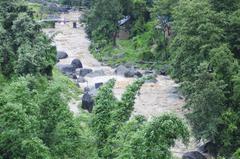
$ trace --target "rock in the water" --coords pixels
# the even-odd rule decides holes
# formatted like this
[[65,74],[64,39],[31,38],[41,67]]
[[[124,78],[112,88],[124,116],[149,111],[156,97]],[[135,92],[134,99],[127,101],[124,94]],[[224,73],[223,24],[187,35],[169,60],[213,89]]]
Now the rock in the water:
[[95,88],[95,86],[91,87],[86,87],[84,88],[84,92],[89,94],[93,97],[96,97],[97,95],[98,89]]
[[58,69],[64,74],[69,76],[74,74],[75,70],[75,69],[76,68],[71,65],[57,65]]
[[57,54],[57,60],[64,59],[68,57],[68,54],[66,52],[62,51],[58,51]]
[[138,71],[135,70],[134,67],[130,66],[132,67],[126,67],[122,65],[118,66],[115,70],[115,73],[118,75],[124,76],[129,78],[132,77],[136,76],[138,77],[142,77],[142,74]]
[[91,113],[94,105],[94,101],[91,95],[87,92],[87,93],[84,94],[82,98],[82,108],[86,110],[88,110],[89,113]]
[[167,76],[167,73],[169,69],[169,66],[167,65],[165,65],[160,69],[159,74],[163,76]]
[[88,82],[83,78],[85,77],[81,77],[81,75],[77,80],[78,83],[83,83]]
[[76,74],[72,74],[74,75],[71,75],[72,80],[73,79],[77,79],[77,75]]
[[124,76],[130,78],[130,77],[134,77],[135,73],[135,72],[134,68],[131,68],[127,70],[124,74]]
[[90,91],[90,88],[89,87],[85,87],[84,89],[84,93],[85,93]]
[[104,76],[105,74],[106,73],[102,70],[97,70],[95,71],[94,71],[86,75],[88,77],[93,77]]
[[95,83],[95,88],[98,89],[104,84],[101,82],[99,83]]
[[72,65],[76,68],[82,68],[83,67],[81,61],[79,59],[75,59],[71,62],[71,66]]
[[218,151],[217,145],[210,141],[206,143],[198,148],[198,152],[199,151],[203,153],[206,153],[212,156],[217,157]]
[[115,71],[116,74],[119,75],[125,76],[124,75],[129,69],[126,67],[122,65],[121,65],[117,67]]
[[92,72],[94,71],[92,69],[82,68],[81,70],[80,68],[79,75],[83,77]]
[[141,78],[143,76],[141,72],[137,71],[136,70],[135,75],[136,77]]
[[182,159],[207,159],[201,152],[197,151],[193,151],[185,153],[182,157]]

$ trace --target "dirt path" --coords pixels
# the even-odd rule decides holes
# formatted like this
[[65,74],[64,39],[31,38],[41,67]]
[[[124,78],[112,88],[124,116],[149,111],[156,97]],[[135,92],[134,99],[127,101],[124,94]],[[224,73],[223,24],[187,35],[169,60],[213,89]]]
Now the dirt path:
[[[114,74],[114,69],[107,66],[104,66],[91,55],[88,49],[90,42],[86,37],[86,33],[84,31],[84,27],[79,25],[79,28],[75,29],[72,28],[72,23],[65,24],[56,24],[56,29],[49,29],[44,31],[48,33],[56,32],[60,33],[53,39],[59,51],[66,51],[69,56],[68,58],[60,61],[60,64],[70,64],[73,59],[76,58],[80,59],[83,64],[83,68],[90,68],[94,70],[103,70],[106,75],[98,77],[90,78],[91,77],[86,78],[87,82],[79,85],[83,88],[87,86],[93,86],[96,82],[101,82],[105,83],[110,79],[115,78],[117,81],[114,91],[116,97],[120,98],[126,86],[133,82],[136,79],[132,78],[126,78],[122,76],[118,76]],[[136,100],[134,114],[139,114],[143,115],[148,118],[162,114],[168,112],[175,113],[182,118],[182,107],[184,104],[184,100],[177,93],[176,89],[178,86],[170,77],[164,76],[157,76],[158,83],[148,83],[144,84],[141,90],[139,95]],[[182,153],[186,151],[186,147],[179,143],[173,150],[173,151],[176,156],[181,156]],[[71,13],[62,15],[62,18],[75,20],[79,19],[80,13],[76,12]],[[70,104],[70,110],[74,112],[75,114],[79,114],[78,103],[74,102]]]

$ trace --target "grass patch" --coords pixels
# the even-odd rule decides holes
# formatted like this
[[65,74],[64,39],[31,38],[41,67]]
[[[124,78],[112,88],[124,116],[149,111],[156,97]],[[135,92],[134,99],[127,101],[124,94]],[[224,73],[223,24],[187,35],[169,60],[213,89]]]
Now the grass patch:
[[91,51],[96,58],[101,61],[111,66],[115,66],[121,64],[127,63],[132,64],[141,68],[151,68],[156,69],[161,68],[164,63],[162,62],[160,65],[160,61],[166,61],[161,57],[164,55],[165,50],[162,49],[164,44],[163,42],[164,40],[161,32],[156,32],[156,30],[154,30],[155,22],[149,22],[144,26],[145,30],[146,31],[141,34],[137,35],[128,40],[117,40],[117,44],[114,48],[111,44],[105,45],[99,49],[100,44],[96,43],[93,43],[91,47]]

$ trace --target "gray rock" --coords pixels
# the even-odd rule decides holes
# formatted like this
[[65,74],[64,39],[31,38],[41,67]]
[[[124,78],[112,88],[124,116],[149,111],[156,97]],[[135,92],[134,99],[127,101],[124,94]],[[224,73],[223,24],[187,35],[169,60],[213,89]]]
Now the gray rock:
[[57,68],[64,74],[69,76],[74,74],[75,72],[75,67],[71,65],[67,65],[63,64],[65,65],[60,64],[62,65],[57,65]]
[[68,57],[68,54],[66,52],[62,51],[58,51],[57,54],[57,60],[64,59]]
[[118,66],[115,70],[115,72],[118,76],[119,75],[125,76],[124,75],[128,70],[128,68],[122,65]]
[[86,110],[88,110],[89,113],[91,113],[94,105],[94,101],[92,96],[91,96],[88,92],[84,94],[82,98],[82,108]]
[[197,151],[193,151],[185,153],[182,157],[182,159],[207,159],[201,152]]
[[77,79],[77,75],[76,74],[72,74],[74,75],[71,75],[72,80],[73,79]]
[[99,83],[95,83],[95,88],[98,89],[104,84],[101,82]]
[[97,91],[99,90],[94,87],[85,87],[84,90],[84,92],[89,94],[93,97],[96,97],[97,95]]
[[88,82],[83,78],[85,77],[81,77],[81,75],[77,80],[78,83],[83,83]]
[[84,93],[85,93],[90,91],[90,88],[89,87],[85,87],[84,89]]
[[169,66],[168,65],[164,65],[160,70],[159,73],[160,75],[167,76],[167,73],[169,69]]
[[127,70],[124,74],[124,76],[130,78],[130,77],[134,77],[136,70],[135,72],[134,68],[131,68]]
[[137,71],[135,72],[135,76],[139,78],[143,77],[143,74],[141,72]]
[[71,66],[72,65],[76,68],[82,68],[83,67],[81,61],[79,59],[75,59],[71,62]]
[[81,70],[80,68],[79,75],[83,77],[92,72],[94,71],[92,69],[82,68]]
[[199,147],[198,150],[199,151],[203,153],[209,154],[210,155],[214,157],[217,157],[218,152],[218,148],[217,145],[210,141],[206,143]]
[[88,77],[93,77],[104,76],[105,74],[103,70],[98,70],[94,71],[86,75]]

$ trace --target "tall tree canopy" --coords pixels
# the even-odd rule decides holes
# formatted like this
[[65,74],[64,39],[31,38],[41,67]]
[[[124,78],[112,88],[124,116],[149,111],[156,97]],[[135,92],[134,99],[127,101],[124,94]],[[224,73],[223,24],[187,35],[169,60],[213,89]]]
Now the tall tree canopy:
[[55,55],[56,51],[55,47],[51,46],[51,41],[42,33],[40,25],[39,25],[33,20],[33,16],[32,12],[28,10],[27,6],[23,5],[23,1],[6,1],[4,0],[0,2],[0,37],[1,41],[0,52],[0,72],[6,76],[10,76],[14,74],[35,74],[39,73],[44,74],[51,75],[52,67],[56,61]]
[[93,0],[91,8],[89,14],[87,17],[88,32],[90,33],[90,38],[91,36],[92,40],[103,44],[111,43],[115,45],[118,31],[119,31],[119,26],[118,22],[122,17],[122,10],[120,2],[117,0],[110,0],[112,1],[104,0]]

